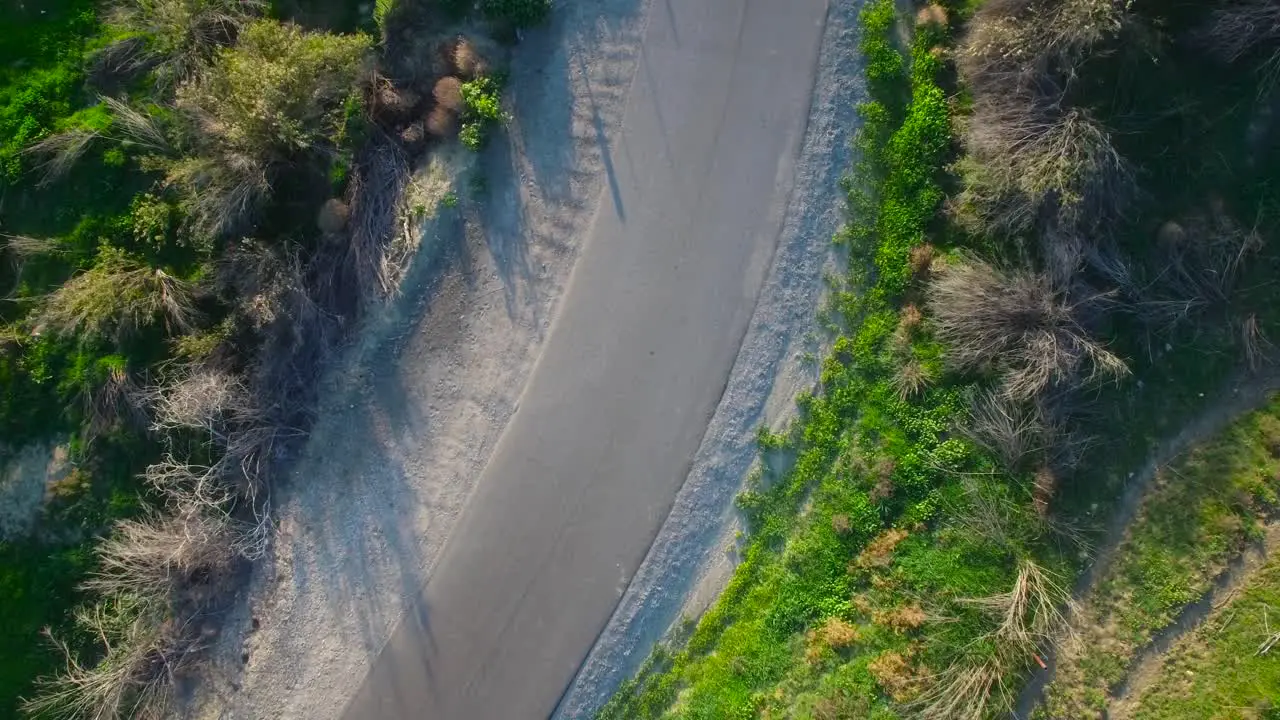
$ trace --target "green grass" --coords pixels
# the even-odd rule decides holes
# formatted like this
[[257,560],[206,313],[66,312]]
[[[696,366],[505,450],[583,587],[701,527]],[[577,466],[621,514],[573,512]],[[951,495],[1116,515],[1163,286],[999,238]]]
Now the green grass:
[[1257,654],[1264,640],[1280,630],[1280,557],[1274,555],[1247,580],[1233,599],[1216,610],[1206,623],[1174,647],[1166,658],[1156,680],[1141,696],[1132,715],[1135,720],[1173,720],[1185,718],[1248,720],[1275,720],[1280,714],[1280,647],[1264,655]]
[[1108,703],[1107,693],[1125,679],[1134,656],[1160,631],[1173,623],[1184,607],[1200,599],[1231,560],[1251,541],[1260,537],[1265,517],[1280,507],[1280,398],[1265,409],[1246,416],[1217,437],[1196,446],[1172,464],[1160,470],[1113,561],[1091,595],[1085,599],[1079,652],[1066,652],[1060,662],[1057,678],[1047,691],[1044,712],[1050,717],[1090,717],[1101,714]]

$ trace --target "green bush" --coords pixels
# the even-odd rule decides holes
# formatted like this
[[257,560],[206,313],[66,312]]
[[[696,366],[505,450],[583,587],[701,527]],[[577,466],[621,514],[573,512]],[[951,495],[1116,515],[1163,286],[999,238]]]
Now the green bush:
[[270,177],[275,167],[321,147],[336,150],[334,139],[346,137],[354,94],[369,68],[371,40],[367,35],[339,35],[306,31],[296,26],[263,19],[249,24],[242,31],[238,45],[221,51],[207,72],[177,89],[177,103],[193,131],[194,154],[173,164],[167,172],[167,183],[180,189],[188,199],[184,208],[201,235],[218,235],[242,223],[260,205],[270,191]]
[[492,21],[504,23],[516,28],[525,28],[534,26],[543,22],[549,14],[551,9],[551,0],[481,0],[479,8],[483,16]]
[[364,35],[338,35],[305,31],[298,27],[264,19],[245,26],[237,46],[221,51],[206,75],[179,88],[178,105],[199,123],[202,139],[228,153],[241,153],[263,160],[285,159],[290,154],[324,144],[325,138],[337,129],[345,115],[345,101],[355,90],[356,82],[368,68],[371,39]]
[[501,122],[504,118],[501,106],[502,79],[489,76],[483,76],[462,84],[460,89],[463,100],[462,125],[460,132],[460,140],[466,148],[477,151],[483,147],[491,127]]

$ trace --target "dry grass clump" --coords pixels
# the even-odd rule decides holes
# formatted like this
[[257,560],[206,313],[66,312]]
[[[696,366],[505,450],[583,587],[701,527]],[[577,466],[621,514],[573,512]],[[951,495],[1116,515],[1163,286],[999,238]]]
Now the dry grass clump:
[[939,273],[929,287],[929,305],[936,335],[947,347],[946,360],[961,371],[993,372],[999,374],[1003,393],[1013,400],[1028,400],[1052,387],[1073,389],[1099,379],[1119,377],[1127,373],[1126,364],[1091,336],[1085,325],[1092,303],[1073,301],[1050,284],[1046,277],[1028,270],[1002,271],[974,258]]
[[361,155],[348,189],[350,204],[350,242],[346,250],[348,267],[354,268],[359,296],[367,301],[393,296],[410,258],[403,248],[394,248],[390,242],[395,235],[399,202],[410,176],[408,158],[395,143],[378,143]]
[[1206,303],[1225,302],[1234,289],[1245,259],[1264,244],[1256,228],[1244,228],[1233,220],[1220,206],[1215,206],[1208,214],[1193,216],[1181,224],[1171,222],[1164,225],[1158,236],[1158,244],[1164,267],[1160,273],[1160,282],[1172,297]]
[[44,158],[34,169],[40,174],[39,187],[46,187],[66,175],[71,169],[85,154],[95,139],[102,137],[98,131],[80,128],[73,128],[68,130],[52,134],[24,148],[23,153]]
[[[155,78],[162,87],[168,87],[191,77],[213,58],[217,50],[234,42],[244,26],[269,6],[264,0],[123,0],[116,7],[110,18],[111,23],[133,32],[145,35],[148,40],[141,51],[147,64],[155,68]],[[124,39],[115,44],[129,43],[131,39]]]
[[23,703],[23,710],[31,716],[83,720],[114,720],[118,718],[157,720],[167,716],[173,699],[173,679],[191,660],[196,644],[190,625],[167,618],[161,609],[135,598],[117,597],[89,608],[76,610],[75,623],[99,639],[104,656],[92,666],[80,663],[69,647],[46,632],[67,661],[63,671],[55,676],[36,680],[37,695]]
[[1256,372],[1265,364],[1271,362],[1274,355],[1275,346],[1262,331],[1255,314],[1250,314],[1240,322],[1240,341],[1243,348],[1245,357],[1250,370]]
[[1032,651],[1054,641],[1058,632],[1069,627],[1066,617],[1074,608],[1069,589],[1058,583],[1054,576],[1032,561],[1023,560],[1013,586],[1009,591],[984,598],[971,599],[966,602],[987,612],[1000,621],[991,637],[1015,647]]
[[953,205],[961,209],[961,220],[981,232],[1012,233],[1028,230],[1040,222],[1052,219],[1071,228],[1078,224],[1094,226],[1121,215],[1125,202],[1133,195],[1133,170],[1114,147],[1107,131],[1084,110],[1060,108],[1056,103],[1037,102],[1033,99],[995,95],[977,98],[963,136],[968,155],[958,164],[965,186]]
[[194,300],[195,290],[190,284],[163,271],[142,266],[119,251],[108,249],[101,251],[96,266],[65,283],[45,299],[35,315],[34,324],[38,331],[67,336],[75,334],[121,340],[156,322],[164,322],[171,332],[186,332],[193,328],[198,315]]
[[1057,84],[1059,78],[1070,76],[1083,57],[1095,46],[1119,34],[1128,19],[1128,0],[992,0],[981,5],[970,23],[970,30],[958,54],[958,67],[967,85],[978,95],[992,93],[1040,89]]
[[1033,662],[1033,658],[1055,643],[1070,639],[1061,635],[1062,629],[1070,627],[1065,618],[1073,610],[1069,591],[1055,580],[1051,574],[1030,560],[1023,560],[1012,588],[1008,592],[963,602],[981,609],[998,623],[983,639],[992,647],[978,656],[964,657],[933,677],[932,687],[913,703],[922,718],[978,720],[1011,712],[1019,688],[1006,685],[1006,679]]
[[984,391],[976,395],[970,405],[968,421],[962,425],[962,430],[968,437],[1000,460],[1005,468],[1015,471],[1021,468],[1026,459],[1044,451],[1050,438],[1040,409],[1033,403],[1017,402],[998,392]]
[[130,596],[149,599],[192,610],[203,608],[231,572],[236,556],[237,529],[227,515],[195,512],[181,512],[174,515],[117,522],[112,534],[97,549],[100,569],[85,583],[85,587],[113,596]]
[[[1211,14],[1208,22],[1198,33],[1199,41],[1224,62],[1235,62],[1262,45],[1280,40],[1280,4],[1272,0],[1245,0],[1241,2],[1226,3],[1216,8]],[[1277,57],[1273,53],[1272,62]]]
[[85,420],[84,433],[85,442],[90,443],[110,430],[123,420],[132,422],[136,427],[145,427],[147,418],[143,406],[145,399],[144,394],[125,367],[121,365],[110,367],[100,385],[83,395]]
[[894,387],[899,398],[904,401],[919,395],[932,383],[933,379],[927,367],[917,360],[912,359],[901,365],[895,373],[892,380]]
[[111,109],[111,123],[103,128],[73,127],[50,135],[24,148],[22,153],[40,159],[34,168],[40,176],[37,186],[45,187],[65,177],[86,153],[96,140],[104,138],[125,144],[137,150],[147,150],[163,154],[171,151],[171,144],[154,117],[130,107],[125,101],[100,95],[97,100]]

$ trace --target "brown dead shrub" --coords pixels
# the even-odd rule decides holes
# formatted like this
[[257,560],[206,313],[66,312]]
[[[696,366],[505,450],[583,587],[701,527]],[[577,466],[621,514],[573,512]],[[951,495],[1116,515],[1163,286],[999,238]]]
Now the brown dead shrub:
[[907,531],[895,527],[882,532],[870,541],[855,560],[855,566],[864,569],[880,568],[887,567],[892,561],[894,551],[897,545],[909,535]]
[[422,149],[427,137],[427,132],[425,123],[421,121],[417,121],[406,126],[399,134],[400,142],[411,152],[416,152]]
[[895,467],[895,463],[891,457],[878,460],[874,469],[876,484],[868,495],[871,502],[875,503],[892,497],[894,486],[892,478]]
[[461,90],[461,81],[455,77],[445,77],[438,80],[433,87],[433,96],[438,106],[459,114],[463,107],[463,100]]
[[824,643],[833,649],[843,649],[851,646],[859,640],[860,634],[857,627],[837,617],[833,617],[828,619],[818,632],[819,636]]
[[974,259],[951,267],[936,277],[929,287],[929,306],[936,334],[946,347],[946,360],[959,371],[993,372],[1001,377],[1003,393],[1012,400],[1027,400],[1050,388],[1075,389],[1100,380],[1120,377],[1128,373],[1125,363],[1092,336],[1085,326],[1097,297],[1078,301],[1056,288],[1042,275],[1026,270],[1003,271]]
[[466,37],[459,37],[454,44],[451,56],[454,68],[459,76],[470,79],[486,74],[489,69],[489,64],[474,41]]
[[909,337],[921,324],[923,320],[923,314],[915,303],[907,303],[902,309],[899,314],[899,332]]
[[923,609],[917,604],[909,604],[890,609],[873,612],[872,619],[876,624],[889,629],[899,634],[904,634],[919,628],[926,622],[927,616]]
[[936,256],[936,251],[933,245],[928,243],[924,243],[911,249],[909,257],[909,264],[913,277],[919,280],[923,280],[927,279]]
[[877,657],[868,664],[868,670],[882,689],[896,702],[907,703],[918,697],[925,684],[924,677],[927,673],[914,666],[910,658],[910,653],[905,654],[889,650]]
[[426,123],[427,130],[431,135],[442,138],[450,137],[456,134],[458,126],[458,119],[457,114],[443,107],[436,107],[429,113]]
[[837,514],[832,516],[831,521],[832,527],[834,532],[839,535],[846,535],[851,529],[851,524],[849,516],[845,514]]
[[807,646],[805,656],[808,664],[813,665],[819,662],[828,650],[839,650],[847,648],[855,644],[860,638],[860,633],[857,627],[837,617],[831,617],[821,626],[806,633]]
[[391,82],[385,78],[378,78],[372,100],[372,114],[386,125],[397,125],[411,118],[421,98],[411,90],[397,87]]
[[350,207],[339,198],[330,198],[321,207],[317,214],[316,225],[324,235],[338,235],[346,228],[350,215]]
[[1037,514],[1043,517],[1048,515],[1050,505],[1057,489],[1058,483],[1057,475],[1051,467],[1042,466],[1036,470],[1033,480],[1033,504]]
[[915,18],[915,23],[917,27],[924,27],[928,26],[941,27],[946,27],[949,21],[948,13],[945,8],[935,3],[928,3],[917,12]]

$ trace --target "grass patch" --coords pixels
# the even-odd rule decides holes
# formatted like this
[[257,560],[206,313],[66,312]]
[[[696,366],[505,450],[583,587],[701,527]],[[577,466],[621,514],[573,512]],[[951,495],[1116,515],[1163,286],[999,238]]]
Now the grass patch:
[[1161,469],[1107,571],[1085,602],[1080,619],[1076,623],[1081,641],[1061,654],[1056,681],[1047,689],[1043,712],[1048,717],[1101,717],[1110,703],[1109,692],[1123,681],[1136,654],[1160,631],[1172,624],[1184,607],[1200,599],[1232,558],[1262,534],[1265,518],[1280,506],[1280,406],[1280,400],[1240,420],[1216,438],[1196,446],[1172,464]]
[[1266,564],[1248,579],[1235,597],[1214,611],[1203,625],[1171,650],[1157,679],[1137,701],[1130,716],[1136,720],[1167,720],[1190,717],[1268,720],[1280,716],[1280,662],[1276,658],[1277,649],[1261,652],[1280,629],[1277,610],[1280,606],[1280,557],[1273,555]]

